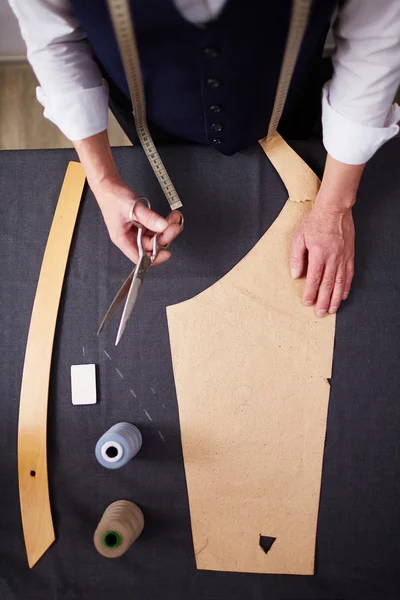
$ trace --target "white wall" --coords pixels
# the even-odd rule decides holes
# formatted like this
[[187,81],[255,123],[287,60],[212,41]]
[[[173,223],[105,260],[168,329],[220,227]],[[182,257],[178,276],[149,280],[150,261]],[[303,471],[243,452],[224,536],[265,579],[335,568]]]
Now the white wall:
[[[0,60],[19,58],[26,55],[26,49],[20,33],[18,23],[9,5],[7,0],[0,0]],[[28,2],[31,0],[24,0]]]

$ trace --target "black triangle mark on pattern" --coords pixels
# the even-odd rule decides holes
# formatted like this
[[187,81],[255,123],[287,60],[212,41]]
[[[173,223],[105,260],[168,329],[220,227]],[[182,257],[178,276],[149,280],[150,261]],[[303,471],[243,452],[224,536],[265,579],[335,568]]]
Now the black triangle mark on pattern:
[[276,539],[277,538],[273,537],[264,536],[260,534],[259,540],[259,544],[260,546],[264,551],[266,554],[269,551]]

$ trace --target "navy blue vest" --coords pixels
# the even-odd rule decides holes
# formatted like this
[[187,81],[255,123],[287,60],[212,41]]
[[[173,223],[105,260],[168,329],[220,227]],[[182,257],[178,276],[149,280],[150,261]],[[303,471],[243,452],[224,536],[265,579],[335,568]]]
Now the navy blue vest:
[[[200,28],[185,20],[171,0],[131,0],[144,83],[149,123],[153,123],[165,132],[186,140],[202,143],[212,143],[222,154],[232,154],[255,142],[266,134],[271,114],[286,41],[291,9],[291,0],[228,0],[218,19]],[[299,124],[306,116],[310,89],[315,88],[315,79],[325,39],[336,0],[314,0],[308,26],[294,74],[280,127],[281,132],[295,121]],[[128,87],[105,0],[72,0],[74,11],[87,35],[103,71],[120,93],[121,101],[130,108]]]

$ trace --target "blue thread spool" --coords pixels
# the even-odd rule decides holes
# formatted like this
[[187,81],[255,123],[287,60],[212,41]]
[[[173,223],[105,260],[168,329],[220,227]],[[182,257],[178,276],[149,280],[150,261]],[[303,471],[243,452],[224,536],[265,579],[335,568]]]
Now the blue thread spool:
[[111,469],[116,469],[121,467],[128,463],[140,451],[142,444],[142,437],[141,433],[137,427],[130,423],[122,422],[113,426],[105,433],[101,437],[96,444],[95,453],[97,459],[100,464],[106,468]]

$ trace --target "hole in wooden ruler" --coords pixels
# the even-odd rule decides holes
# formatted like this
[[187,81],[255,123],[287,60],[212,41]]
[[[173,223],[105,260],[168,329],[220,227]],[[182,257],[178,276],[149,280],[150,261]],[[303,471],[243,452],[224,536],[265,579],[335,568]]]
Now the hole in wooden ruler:
[[35,477],[36,475],[36,471],[32,470],[30,472],[31,477]]

